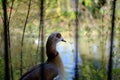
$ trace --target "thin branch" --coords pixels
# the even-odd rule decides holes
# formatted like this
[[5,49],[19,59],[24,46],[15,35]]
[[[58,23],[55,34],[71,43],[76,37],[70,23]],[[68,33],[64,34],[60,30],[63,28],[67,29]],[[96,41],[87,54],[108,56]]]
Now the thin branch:
[[22,67],[23,69],[23,44],[25,32],[28,19],[30,11],[31,5],[31,0],[30,0],[28,6],[28,10],[25,22],[23,32],[21,43],[21,47],[20,60],[21,64],[20,65],[20,76],[22,76],[23,71]]
[[11,50],[10,37],[10,31],[9,27],[11,16],[14,3],[14,0],[12,0],[11,8],[10,11],[8,21],[8,39],[9,49],[9,53],[10,65],[11,78],[13,80],[14,80],[13,69],[12,62],[11,58],[12,60],[11,55]]
[[11,4],[9,16],[8,21],[8,27],[10,22],[10,21],[13,8],[13,7],[15,0],[12,0],[12,4]]
[[110,53],[109,58],[108,71],[108,80],[112,80],[112,72],[113,60],[112,61],[113,53],[113,46],[114,36],[115,22],[115,15],[116,11],[115,13],[116,9],[115,11],[116,7],[116,0],[114,0],[112,5],[112,9],[113,9],[112,15],[111,28],[111,33],[110,37],[111,35],[110,44]]
[[[40,21],[39,30],[41,27],[41,61],[44,62],[44,0],[40,0]],[[41,76],[41,80],[44,80],[45,75],[44,74],[44,65],[42,65],[42,68],[40,73],[43,73],[39,75]]]
[[76,8],[75,13],[76,17],[75,22],[75,43],[76,41],[75,46],[76,49],[75,52],[76,50],[75,55],[75,80],[78,80],[79,78],[78,65],[78,38],[79,40],[78,31],[78,21],[79,23],[78,18],[78,0],[75,0],[75,10]]

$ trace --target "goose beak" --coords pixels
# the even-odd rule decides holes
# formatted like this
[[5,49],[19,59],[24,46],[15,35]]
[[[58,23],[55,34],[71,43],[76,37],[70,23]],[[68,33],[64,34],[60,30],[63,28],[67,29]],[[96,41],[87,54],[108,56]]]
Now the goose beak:
[[66,42],[63,38],[61,41]]

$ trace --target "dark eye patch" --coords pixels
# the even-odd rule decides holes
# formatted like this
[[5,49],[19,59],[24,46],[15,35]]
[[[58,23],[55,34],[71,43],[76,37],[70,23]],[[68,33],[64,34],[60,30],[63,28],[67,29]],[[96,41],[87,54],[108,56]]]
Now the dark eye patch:
[[59,33],[55,36],[58,38],[62,37],[61,36],[61,34]]

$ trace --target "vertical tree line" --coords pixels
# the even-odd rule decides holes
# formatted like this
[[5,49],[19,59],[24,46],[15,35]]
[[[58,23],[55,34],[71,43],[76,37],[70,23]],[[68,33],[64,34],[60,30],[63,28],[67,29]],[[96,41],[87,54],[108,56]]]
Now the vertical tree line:
[[108,80],[112,80],[113,76],[112,78],[112,75],[113,62],[112,57],[113,59],[113,46],[114,36],[115,22],[115,17],[116,9],[115,11],[116,7],[116,1],[118,0],[113,0],[112,7],[113,10],[112,13],[111,28],[111,32],[110,37],[111,35],[110,42],[110,52],[109,57],[108,70]]
[[3,12],[3,18],[4,32],[4,52],[5,66],[5,80],[10,80],[9,66],[9,60],[8,47],[8,28],[9,30],[8,26],[9,28],[8,23],[7,9],[7,3],[6,5],[7,1],[8,0],[2,0]]

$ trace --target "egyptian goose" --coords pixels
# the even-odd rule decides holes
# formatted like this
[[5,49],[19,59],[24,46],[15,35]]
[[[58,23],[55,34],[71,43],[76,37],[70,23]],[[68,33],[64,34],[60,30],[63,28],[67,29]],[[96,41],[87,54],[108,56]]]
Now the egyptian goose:
[[64,70],[62,61],[57,50],[56,49],[56,44],[61,41],[66,42],[63,38],[60,33],[56,32],[54,33],[52,33],[48,38],[46,45],[46,54],[48,58],[46,62],[41,64],[39,64],[35,66],[23,75],[20,79],[21,80],[64,80],[64,76],[63,73],[64,75]]

